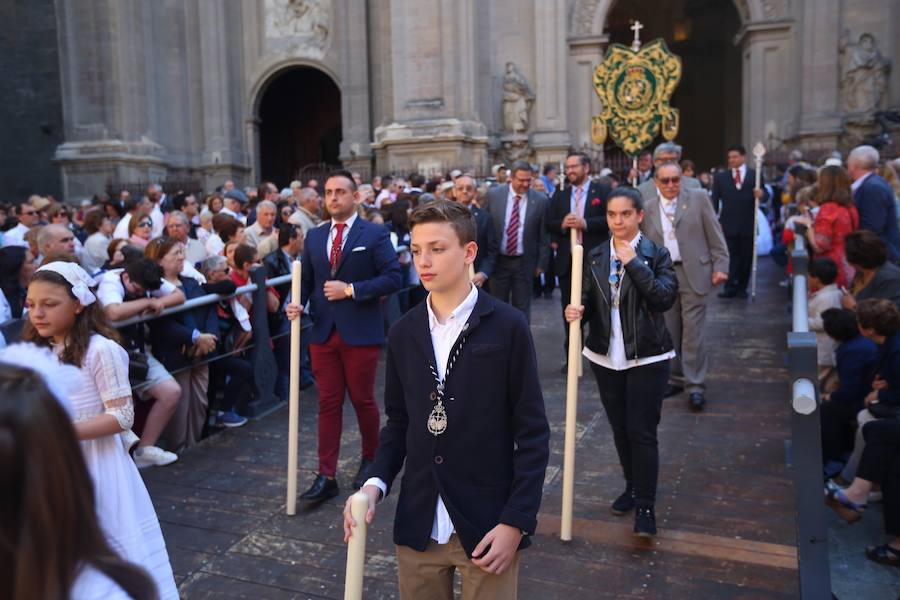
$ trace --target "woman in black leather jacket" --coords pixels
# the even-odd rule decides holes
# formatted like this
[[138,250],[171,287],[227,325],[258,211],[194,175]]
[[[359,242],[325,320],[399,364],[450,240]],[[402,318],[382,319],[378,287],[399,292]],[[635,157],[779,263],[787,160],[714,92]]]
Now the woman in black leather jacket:
[[582,306],[568,305],[565,318],[570,322],[579,319],[591,323],[583,354],[589,359],[614,436],[614,440],[626,482],[626,489],[611,506],[612,513],[621,516],[636,507],[634,532],[647,538],[656,534],[654,505],[659,466],[657,430],[664,393],[669,374],[669,359],[675,356],[673,344],[665,325],[663,313],[674,305],[678,289],[676,276],[668,251],[640,234],[639,227],[644,215],[642,195],[634,188],[617,188],[610,193],[607,204],[607,219],[611,235],[610,240],[595,247],[586,258],[583,275]]

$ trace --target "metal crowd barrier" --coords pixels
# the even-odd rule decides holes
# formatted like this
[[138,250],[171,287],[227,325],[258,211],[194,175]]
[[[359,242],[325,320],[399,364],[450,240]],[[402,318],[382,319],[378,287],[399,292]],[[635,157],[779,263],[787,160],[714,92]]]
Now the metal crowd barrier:
[[[292,275],[288,274],[270,279],[266,279],[265,267],[257,266],[250,270],[250,283],[240,287],[231,295],[210,294],[187,300],[182,304],[165,309],[158,315],[137,316],[115,322],[114,326],[118,328],[138,323],[150,321],[211,304],[243,294],[251,293],[253,297],[251,312],[252,336],[250,343],[238,351],[226,354],[220,354],[210,359],[197,364],[208,364],[235,353],[250,351],[248,359],[252,365],[255,391],[253,400],[247,403],[242,413],[248,416],[257,416],[269,411],[281,402],[274,393],[278,369],[270,342],[281,337],[289,335],[289,331],[273,334],[269,331],[266,295],[267,288],[290,283]],[[397,299],[400,294],[407,292],[415,286],[408,286],[387,297],[389,304]],[[388,308],[386,316],[390,324],[400,316],[398,310]],[[309,330],[312,325],[307,323],[302,330]],[[197,365],[193,364],[186,369]]]
[[804,244],[803,236],[798,235],[791,255],[793,272],[792,329],[787,336],[787,360],[792,392],[791,428],[792,432],[792,466],[794,481],[800,596],[805,600],[817,600],[831,598],[831,593],[826,516],[823,494],[823,472],[820,415],[818,390],[817,345],[815,334],[808,330],[807,280],[809,257]]

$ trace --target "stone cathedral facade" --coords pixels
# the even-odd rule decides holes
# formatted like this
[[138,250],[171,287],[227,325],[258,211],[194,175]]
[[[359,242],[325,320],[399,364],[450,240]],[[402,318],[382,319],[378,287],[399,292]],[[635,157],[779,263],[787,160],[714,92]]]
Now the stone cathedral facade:
[[683,61],[685,75],[673,103],[682,113],[681,141],[703,169],[718,163],[727,144],[763,140],[770,148],[843,149],[876,132],[875,112],[900,108],[900,37],[900,1],[881,0],[10,0],[0,27],[0,64],[16,92],[0,113],[6,132],[0,174],[11,193],[53,192],[71,201],[103,190],[108,183],[193,178],[208,189],[229,178],[246,185],[268,176],[282,187],[306,164],[337,163],[366,172],[432,172],[461,166],[485,174],[492,163],[522,157],[535,162],[558,161],[570,147],[601,157],[610,150],[592,146],[589,118],[600,110],[590,75],[611,42],[630,42],[632,20],[642,20],[645,39],[662,36]]

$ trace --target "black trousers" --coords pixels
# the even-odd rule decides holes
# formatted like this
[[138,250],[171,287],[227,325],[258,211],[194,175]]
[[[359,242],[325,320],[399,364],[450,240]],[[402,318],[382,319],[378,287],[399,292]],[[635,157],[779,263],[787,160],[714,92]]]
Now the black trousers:
[[670,362],[666,360],[620,371],[613,370],[591,363],[591,367],[596,378],[602,402],[613,433],[615,444],[627,487],[633,491],[636,502],[642,505],[651,505],[655,503],[659,466],[657,432],[665,388],[669,377]]
[[848,403],[830,401],[821,403],[822,456],[824,462],[831,461],[843,461],[846,454],[853,450],[855,432],[856,416],[862,408],[862,403]]
[[738,235],[734,236],[726,235],[725,238],[729,253],[729,278],[725,285],[725,292],[746,292],[751,274],[753,249],[753,237],[749,235]]
[[866,443],[857,472],[857,477],[882,485],[885,530],[888,535],[900,537],[900,419],[884,419],[870,422],[863,426],[863,436]]
[[525,314],[527,320],[530,324],[530,313],[532,297],[533,272],[525,272],[524,258],[498,255],[495,264],[493,272],[488,282],[490,295],[519,309]]

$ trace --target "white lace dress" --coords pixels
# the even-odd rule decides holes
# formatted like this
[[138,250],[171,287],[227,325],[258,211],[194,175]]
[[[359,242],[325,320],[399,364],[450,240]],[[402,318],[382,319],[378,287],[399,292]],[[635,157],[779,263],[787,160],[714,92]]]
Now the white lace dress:
[[[144,568],[156,582],[161,600],[178,599],[178,593],[157,516],[146,488],[120,434],[80,442],[85,461],[94,481],[98,518],[111,545],[123,558]],[[130,428],[133,420],[131,389],[128,377],[128,356],[124,349],[112,340],[96,334],[91,339],[81,374],[83,380],[74,392],[70,394],[76,422],[88,420],[105,412],[114,416],[125,429]],[[84,591],[85,597],[94,597]]]

